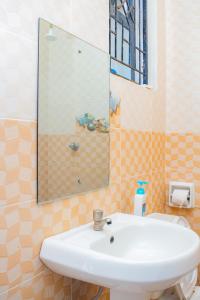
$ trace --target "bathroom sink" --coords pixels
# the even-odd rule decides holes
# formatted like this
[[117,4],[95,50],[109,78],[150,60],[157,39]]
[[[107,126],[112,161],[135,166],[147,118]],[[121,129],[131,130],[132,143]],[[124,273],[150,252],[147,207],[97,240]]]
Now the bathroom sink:
[[198,235],[191,230],[178,225],[164,222],[154,219],[135,216],[119,213],[108,216],[112,219],[112,225],[105,225],[104,231],[94,231],[91,223],[45,239],[42,246],[40,256],[44,263],[52,270],[59,274],[107,287],[111,289],[111,299],[118,300],[123,298],[123,300],[136,299],[149,299],[152,292],[164,290],[177,283],[181,277],[195,268],[198,264],[200,260],[200,243]]

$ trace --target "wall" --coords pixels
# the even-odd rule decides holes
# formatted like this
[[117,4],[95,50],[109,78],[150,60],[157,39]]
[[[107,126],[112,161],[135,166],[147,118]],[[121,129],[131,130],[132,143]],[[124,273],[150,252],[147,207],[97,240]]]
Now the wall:
[[167,14],[166,19],[166,48],[167,50],[166,61],[167,66],[166,107],[166,189],[168,193],[168,185],[169,180],[187,181],[195,183],[196,193],[196,204],[197,208],[191,210],[175,209],[165,208],[168,212],[176,214],[181,214],[186,216],[196,231],[200,233],[199,221],[200,221],[200,125],[200,94],[199,90],[200,72],[199,74],[200,63],[199,48],[200,50],[199,30],[200,22],[199,18],[200,4],[198,0],[189,1],[185,0],[168,0],[166,3],[166,10]]
[[[108,51],[108,0],[75,0],[71,1],[67,0],[45,0],[24,1],[20,0],[9,0],[0,3],[0,36],[2,43],[0,55],[0,81],[1,85],[0,94],[1,109],[0,116],[0,193],[1,200],[0,215],[0,251],[1,255],[0,264],[0,300],[16,300],[35,299],[39,300],[50,299],[90,299],[96,290],[95,286],[59,276],[46,269],[39,259],[39,253],[42,241],[46,237],[87,222],[91,220],[93,208],[101,207],[107,214],[117,211],[132,211],[131,199],[135,186],[135,181],[140,178],[150,180],[148,191],[148,211],[158,210],[163,212],[165,199],[164,190],[164,118],[165,110],[164,103],[165,99],[164,74],[165,67],[164,58],[164,29],[163,24],[164,0],[159,1],[158,16],[159,31],[158,36],[158,75],[159,81],[157,90],[145,88],[115,76],[111,75],[111,88],[114,94],[121,96],[121,109],[117,116],[113,116],[111,121],[111,166],[110,187],[95,192],[42,206],[36,205],[36,114],[37,20],[38,16],[45,18],[63,28],[68,30],[103,50]],[[106,290],[102,299],[108,299],[108,294]]]
[[121,179],[122,201],[122,209],[128,212],[133,211],[133,205],[131,200],[133,198],[137,179],[144,179],[149,181],[147,207],[149,213],[156,210],[162,212],[165,206],[164,168],[165,160],[164,154],[165,144],[165,23],[163,18],[164,12],[164,1],[157,1],[157,8],[158,13],[157,17],[158,31],[156,38],[157,40],[158,63],[156,66],[157,80],[156,89],[139,86],[115,76],[111,76],[111,88],[122,98],[121,107]]

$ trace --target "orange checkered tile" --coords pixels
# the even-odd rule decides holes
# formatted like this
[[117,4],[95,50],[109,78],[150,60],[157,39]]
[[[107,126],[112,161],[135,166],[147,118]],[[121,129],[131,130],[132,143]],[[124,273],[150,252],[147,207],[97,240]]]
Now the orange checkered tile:
[[[165,166],[165,134],[160,132],[128,132],[126,131],[121,134],[124,135],[122,139],[121,137],[122,142],[121,157],[121,169],[123,170],[121,173],[122,180],[121,181],[121,198],[122,196],[121,207],[122,211],[129,213],[134,211],[133,199],[137,186],[136,181],[140,179],[149,181],[147,192],[147,214],[153,212],[153,211],[164,212],[166,199],[165,192],[165,174],[164,170]],[[139,147],[141,139],[143,139],[141,148],[140,146]],[[128,142],[132,145],[127,147]],[[123,154],[125,158],[126,153],[127,159],[123,158]],[[130,163],[123,164],[127,161]],[[124,146],[126,150],[122,150]],[[137,151],[133,151],[136,147]],[[139,153],[140,148],[142,153]]]
[[0,246],[1,254],[0,263],[2,267],[0,276],[1,286],[0,293],[4,293],[10,288],[20,284],[26,280],[29,280],[44,269],[44,266],[39,259],[39,255],[41,244],[44,238],[50,235],[62,232],[72,227],[89,222],[92,218],[92,212],[93,208],[102,207],[107,215],[120,209],[120,184],[103,189],[96,192],[90,193],[86,196],[75,197],[68,200],[56,202],[49,204],[39,206],[34,202],[26,202],[19,204],[1,207],[0,212],[1,228],[1,241]]
[[110,133],[110,174],[110,182],[118,182],[120,181],[121,171],[121,159],[120,161],[121,155],[121,131],[118,129],[112,129]]
[[2,120],[0,123],[0,201],[1,205],[9,204],[17,202],[25,201],[35,199],[36,195],[36,191],[35,187],[36,181],[36,123],[32,122],[19,122],[11,120]]
[[199,135],[190,133],[168,133],[166,140],[166,184],[168,184],[170,180],[193,182],[195,183],[196,197],[196,204],[200,206],[200,145],[200,139]]
[[19,285],[1,294],[0,295],[0,300],[28,300],[32,299],[37,300],[71,300],[71,280],[58,275],[48,270],[45,270],[29,280],[25,281]]
[[[142,132],[132,130],[122,129],[115,124],[112,128],[110,134],[110,185],[106,188],[84,194],[59,201],[38,206],[35,201],[36,159],[36,124],[31,122],[12,121],[0,120],[0,127],[1,140],[0,144],[1,162],[2,167],[0,172],[2,204],[0,210],[0,250],[2,254],[0,261],[1,268],[0,279],[1,285],[0,298],[7,300],[18,298],[23,300],[29,297],[36,299],[58,299],[63,300],[63,294],[68,299],[88,299],[96,293],[97,287],[86,283],[75,283],[56,275],[49,274],[39,258],[41,244],[44,238],[71,228],[91,221],[92,217],[92,209],[101,207],[107,215],[117,211],[133,213],[132,199],[135,192],[137,179],[144,179],[150,181],[148,189],[147,206],[148,212],[155,210],[159,211],[163,209],[163,171],[163,153],[164,135],[160,133]],[[41,140],[43,144],[42,161],[44,165],[43,181],[44,193],[48,191],[55,196],[54,191],[49,189],[48,182],[49,178],[48,174],[49,168],[54,168],[53,164],[57,161],[56,156],[65,153],[68,159],[70,159],[65,146],[68,141],[65,137],[47,136],[43,135]],[[76,137],[86,151],[78,157],[74,172],[78,172],[80,160],[87,166],[85,156],[87,152],[87,137],[83,131],[78,131]],[[93,148],[94,159],[98,159],[100,164],[105,159],[102,155],[103,149],[99,147],[101,151],[97,153]],[[109,300],[109,291],[105,290],[101,300]],[[95,136],[95,140],[100,138],[100,143],[103,144],[104,135]],[[52,165],[47,162],[47,152],[51,157]],[[55,151],[55,144],[59,146],[59,151]],[[59,192],[63,189],[57,185]],[[196,156],[199,148],[196,146]],[[90,178],[90,173],[85,176]],[[71,291],[74,296],[71,298]]]
[[164,173],[165,163],[165,133],[161,132],[152,132],[152,170],[163,170]]
[[166,177],[166,200],[168,197],[169,181],[178,181],[195,182],[195,188],[196,204],[197,208],[191,209],[184,209],[172,208],[166,205],[166,212],[173,214],[182,215],[186,217],[194,230],[200,233],[199,223],[200,207],[200,135],[189,132],[183,133],[173,132],[167,134],[166,139],[166,167],[165,171]]
[[151,132],[139,132],[131,130],[122,129],[121,134],[121,176],[124,177],[138,173],[144,174],[151,170],[151,153],[152,149],[151,144]]
[[193,161],[194,155],[194,137],[192,133],[181,134],[177,133],[172,133],[167,135],[166,142],[166,165],[169,167],[176,169],[183,167],[186,168],[192,168],[194,160]]
[[148,211],[148,213],[157,212],[163,213],[165,210],[166,199],[165,184],[165,175],[164,170],[160,171],[159,170],[157,171],[153,171],[152,174],[152,200],[149,204]]

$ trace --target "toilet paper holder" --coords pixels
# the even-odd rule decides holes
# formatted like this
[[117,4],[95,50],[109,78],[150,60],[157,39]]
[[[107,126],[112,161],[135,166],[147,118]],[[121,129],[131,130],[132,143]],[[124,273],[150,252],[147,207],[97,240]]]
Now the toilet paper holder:
[[175,207],[179,207],[181,206],[179,205],[175,205],[172,200],[172,196],[174,191],[177,190],[181,190],[188,191],[187,203],[180,207],[186,208],[194,208],[195,206],[195,188],[194,183],[182,182],[175,181],[171,181],[170,183],[169,181],[169,206]]

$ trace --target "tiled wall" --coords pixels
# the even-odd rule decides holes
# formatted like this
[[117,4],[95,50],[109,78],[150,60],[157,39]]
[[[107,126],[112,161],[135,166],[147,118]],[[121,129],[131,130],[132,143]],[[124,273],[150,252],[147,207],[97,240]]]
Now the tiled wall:
[[193,228],[200,234],[200,121],[200,102],[199,83],[200,79],[199,72],[200,63],[199,50],[200,45],[199,36],[199,28],[200,24],[199,20],[200,2],[197,0],[190,1],[184,0],[167,0],[166,5],[167,18],[166,27],[166,62],[167,70],[166,93],[166,129],[167,133],[166,138],[166,193],[168,197],[168,184],[170,180],[194,182],[196,191],[196,204],[197,208],[188,210],[186,209],[178,209],[166,207],[167,212],[180,215],[187,217]]
[[[165,68],[164,57],[164,33],[163,22],[164,0],[158,1],[159,9],[158,22],[159,26],[158,39],[159,54],[158,63],[158,90],[141,87],[111,74],[111,91],[121,98],[121,111],[111,119],[111,162],[110,187],[83,195],[41,206],[36,205],[36,96],[37,36],[37,20],[38,16],[42,17],[75,34],[102,49],[108,52],[108,0],[59,0],[33,0],[29,1],[15,0],[8,0],[0,3],[0,35],[2,43],[2,48],[0,54],[0,80],[1,84],[0,95],[1,106],[0,119],[0,249],[0,300],[50,299],[61,300],[65,299],[76,300],[81,299],[90,300],[97,287],[62,277],[52,273],[44,267],[39,258],[39,253],[42,241],[46,237],[87,222],[91,220],[93,208],[103,208],[106,214],[118,211],[132,212],[132,200],[136,179],[146,179],[150,181],[148,192],[148,211],[158,210],[163,212],[164,202],[164,145],[165,141],[164,128],[165,101],[164,72]],[[101,299],[108,299],[108,293],[106,292]]]
[[165,1],[158,1],[158,14],[157,18],[158,26],[158,34],[157,38],[158,44],[158,60],[157,71],[158,75],[157,82],[158,87],[156,90],[142,87],[133,84],[128,81],[122,80],[119,77],[111,76],[111,89],[122,99],[121,104],[121,175],[122,209],[127,212],[133,211],[133,205],[132,201],[136,185],[137,179],[144,179],[149,181],[147,203],[147,208],[149,213],[156,210],[160,212],[164,212],[165,204],[165,183],[164,179],[165,151],[165,30],[164,13],[165,9],[164,5]]
[[[64,291],[74,292],[73,299],[90,299],[88,290],[95,291],[95,287],[67,279],[53,274],[45,268],[39,259],[39,253],[42,240],[48,236],[87,222],[91,220],[93,208],[103,207],[106,214],[116,211],[132,212],[132,205],[131,201],[135,188],[135,181],[140,178],[150,181],[148,193],[148,208],[149,212],[155,209],[161,211],[163,210],[164,188],[162,181],[164,160],[163,152],[164,146],[164,134],[129,130],[114,126],[120,122],[115,119],[111,132],[111,183],[109,188],[85,195],[71,198],[66,200],[40,206],[36,205],[36,192],[35,188],[36,172],[36,138],[35,123],[15,120],[0,120],[1,160],[1,206],[0,210],[1,238],[1,290],[0,299],[35,299],[64,299]],[[79,286],[80,298],[77,298],[77,286]],[[155,153],[156,160],[152,159]]]
[[[39,253],[42,240],[48,236],[87,222],[92,219],[92,212],[93,208],[103,207],[106,214],[120,210],[120,183],[117,177],[115,164],[111,168],[112,182],[108,188],[82,196],[74,197],[64,201],[60,201],[40,206],[36,204],[35,176],[36,144],[36,138],[35,123],[12,120],[0,120],[1,144],[1,201],[0,216],[1,232],[0,239],[1,266],[0,270],[1,290],[0,299],[17,299],[19,293],[19,299],[30,299],[22,294],[26,294],[27,286],[32,286],[31,290],[27,291],[28,295],[35,293],[34,299],[62,299],[62,288],[66,281],[46,271],[39,259]],[[112,156],[118,155],[118,141],[114,135],[112,139]],[[52,288],[53,281],[55,286]],[[41,286],[44,281],[45,285]],[[68,280],[66,284],[70,284]],[[33,288],[35,284],[35,291]]]
[[188,133],[183,133],[175,132],[173,133],[168,133],[166,139],[166,182],[167,198],[168,196],[168,184],[170,180],[192,182],[194,182],[195,186],[195,190],[196,204],[197,208],[193,209],[178,209],[167,207],[167,212],[180,215],[184,215],[188,220],[192,226],[195,231],[200,235],[200,134]]
[[199,124],[200,115],[199,96],[200,98],[199,85],[199,71],[200,61],[199,50],[200,46],[199,33],[200,19],[199,21],[200,1],[196,0],[191,1],[183,0],[167,0],[166,3],[167,20],[166,25],[166,56],[167,84],[166,88],[167,94],[166,110],[167,108],[166,129],[169,132],[179,132],[183,133],[193,132],[199,134],[200,130],[200,122]]

